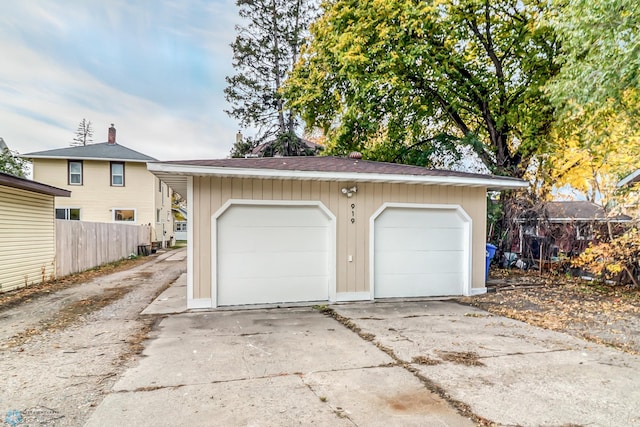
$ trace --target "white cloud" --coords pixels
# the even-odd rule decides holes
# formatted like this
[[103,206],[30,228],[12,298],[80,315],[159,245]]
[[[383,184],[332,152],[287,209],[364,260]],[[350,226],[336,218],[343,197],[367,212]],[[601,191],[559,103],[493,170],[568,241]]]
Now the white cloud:
[[[149,12],[145,13],[141,8],[150,8],[149,3],[135,4],[129,2],[89,3],[78,2],[73,6],[56,4],[56,2],[18,2],[15,11],[0,18],[0,49],[3,53],[3,62],[0,68],[0,134],[12,149],[22,153],[64,147],[72,140],[77,123],[83,118],[93,121],[94,142],[105,141],[109,123],[115,123],[118,133],[118,141],[126,146],[162,160],[194,158],[219,158],[227,155],[234,140],[236,125],[223,111],[225,104],[221,89],[225,82],[219,82],[219,87],[203,87],[201,91],[210,94],[210,99],[201,104],[201,110],[191,111],[176,110],[168,101],[166,106],[128,93],[117,85],[106,83],[97,76],[65,62],[64,58],[72,56],[74,52],[55,52],[42,45],[42,37],[53,36],[56,31],[72,35],[74,24],[86,27],[89,19],[107,21],[112,28],[119,29],[130,25],[130,13],[142,25],[134,31],[141,31],[149,25]],[[187,13],[198,15],[197,7],[206,7],[222,16],[223,23],[208,22],[212,29],[206,27],[207,15],[200,16],[189,26],[189,16],[180,17],[176,31],[182,31],[194,42],[207,47],[218,74],[224,75],[230,73],[230,49],[227,44],[234,35],[227,30],[234,25],[228,21],[236,11],[229,0],[221,4],[206,2],[193,7]],[[181,81],[172,81],[173,85],[182,85]],[[89,4],[93,9],[80,7]]]

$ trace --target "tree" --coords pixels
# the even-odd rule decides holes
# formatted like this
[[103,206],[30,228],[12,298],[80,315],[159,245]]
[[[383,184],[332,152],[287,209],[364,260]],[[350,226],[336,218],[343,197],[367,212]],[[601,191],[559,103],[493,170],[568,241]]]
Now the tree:
[[83,118],[79,124],[76,131],[76,135],[73,139],[70,145],[73,146],[85,146],[89,143],[93,142],[92,136],[93,137],[92,123]]
[[370,157],[409,163],[428,164],[433,157],[449,154],[456,158],[461,156],[459,148],[467,148],[494,174],[522,177],[534,155],[546,147],[554,111],[541,89],[559,69],[554,61],[558,50],[556,38],[551,28],[544,23],[548,9],[547,2],[536,0],[443,0],[435,2],[418,2],[407,0],[337,0],[323,2],[324,13],[311,27],[311,39],[286,85],[288,105],[300,112],[307,125],[323,127],[330,140],[329,149],[336,154],[356,150],[364,151]]
[[28,163],[25,159],[21,158],[17,152],[12,151],[5,145],[4,140],[0,137],[0,172],[8,173],[9,174],[20,177],[26,177],[28,167]]
[[636,169],[640,155],[640,132],[630,121],[627,115],[619,111],[614,100],[610,100],[597,109],[575,109],[568,120],[561,120],[554,132],[555,140],[548,158],[548,183],[556,188],[568,186],[590,201],[598,203],[607,208],[610,202],[621,198],[616,184],[623,177]]
[[245,20],[246,24],[236,26],[237,34],[235,41],[231,44],[234,54],[233,65],[238,74],[226,78],[228,85],[225,90],[226,100],[232,104],[232,108],[226,111],[230,116],[238,120],[242,127],[254,127],[260,129],[254,138],[245,138],[234,146],[231,154],[236,157],[242,156],[261,144],[274,145],[270,151],[276,154],[287,155],[306,154],[305,145],[296,134],[296,116],[284,106],[284,101],[280,92],[283,82],[298,59],[298,55],[314,11],[310,0],[237,0],[240,17]]
[[597,108],[610,100],[615,100],[618,107],[624,110],[631,107],[637,116],[640,94],[640,30],[640,3],[636,0],[611,0],[603,1],[581,0],[562,0],[559,12],[552,22],[562,42],[562,51],[559,61],[562,65],[562,71],[548,88],[554,100],[559,106],[571,108],[575,103],[583,109],[589,104]]

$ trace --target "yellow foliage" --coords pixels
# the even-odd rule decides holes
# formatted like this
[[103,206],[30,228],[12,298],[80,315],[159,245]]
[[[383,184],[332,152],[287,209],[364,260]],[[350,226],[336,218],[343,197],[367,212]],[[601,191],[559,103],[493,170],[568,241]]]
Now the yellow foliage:
[[578,107],[558,124],[552,134],[556,148],[549,158],[549,182],[557,188],[568,185],[585,195],[588,200],[593,201],[599,200],[603,206],[614,197],[618,180],[640,166],[640,130],[631,121],[625,112],[617,111],[612,103],[596,108],[585,109]]
[[636,284],[636,278],[640,273],[640,233],[634,228],[608,242],[602,242],[591,246],[584,251],[573,263],[574,266],[582,268],[592,273],[596,276],[605,279],[612,279],[616,278],[620,281],[629,281]]

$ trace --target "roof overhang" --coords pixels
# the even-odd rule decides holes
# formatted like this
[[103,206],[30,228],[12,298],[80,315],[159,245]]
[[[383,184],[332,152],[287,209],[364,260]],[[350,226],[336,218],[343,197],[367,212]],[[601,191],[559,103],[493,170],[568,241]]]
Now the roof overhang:
[[170,186],[186,199],[188,176],[206,176],[229,177],[263,179],[278,179],[301,180],[359,182],[370,182],[393,183],[438,185],[477,187],[483,187],[491,191],[529,188],[528,181],[492,176],[480,177],[389,174],[375,173],[347,172],[306,171],[292,170],[262,169],[188,165],[175,163],[147,162],[147,169]]
[[15,188],[53,196],[64,197],[70,197],[71,191],[51,186],[27,179],[18,177],[8,174],[0,173],[0,185]]
[[56,156],[34,155],[23,155],[19,157],[27,159],[42,159],[65,160],[104,161],[124,162],[139,163],[146,163],[150,161],[148,160],[132,159],[99,157],[69,156]]
[[617,187],[620,188],[630,184],[636,183],[638,180],[639,175],[640,177],[640,169],[639,169],[624,178],[617,183]]

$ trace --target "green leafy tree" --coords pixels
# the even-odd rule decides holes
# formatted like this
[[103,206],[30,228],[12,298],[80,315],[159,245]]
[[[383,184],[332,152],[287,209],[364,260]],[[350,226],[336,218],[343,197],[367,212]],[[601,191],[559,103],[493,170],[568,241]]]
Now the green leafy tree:
[[240,17],[244,19],[245,23],[236,27],[237,33],[235,41],[231,44],[234,54],[233,66],[238,74],[226,78],[228,85],[225,90],[225,95],[232,108],[226,111],[230,116],[238,120],[242,127],[251,127],[260,129],[255,137],[237,141],[232,150],[232,156],[239,157],[245,155],[258,146],[264,144],[271,146],[269,150],[261,150],[262,153],[273,153],[283,155],[293,155],[306,154],[305,145],[296,134],[296,117],[285,105],[280,91],[286,77],[296,62],[306,33],[314,12],[311,1],[307,0],[237,0]]
[[612,99],[623,109],[631,108],[634,114],[638,113],[640,81],[640,4],[637,0],[563,0],[559,3],[559,13],[551,21],[562,42],[562,51],[559,61],[562,65],[562,71],[548,88],[555,102],[562,107],[585,106],[591,104],[596,108]]
[[93,134],[92,123],[84,118],[83,118],[79,124],[74,137],[70,145],[73,146],[85,146],[93,142]]
[[29,163],[25,159],[21,158],[17,152],[9,150],[0,137],[0,172],[8,173],[9,174],[20,177],[26,177]]
[[311,26],[311,38],[287,84],[285,92],[290,106],[300,112],[307,125],[322,127],[329,138],[329,150],[337,154],[360,149],[370,158],[429,165],[432,159],[447,155],[458,157],[467,149],[494,174],[523,177],[531,159],[546,147],[554,112],[542,89],[558,70],[555,62],[558,46],[554,32],[545,23],[549,3],[536,0],[441,0],[430,2],[403,0],[335,0],[322,3],[323,15]]

